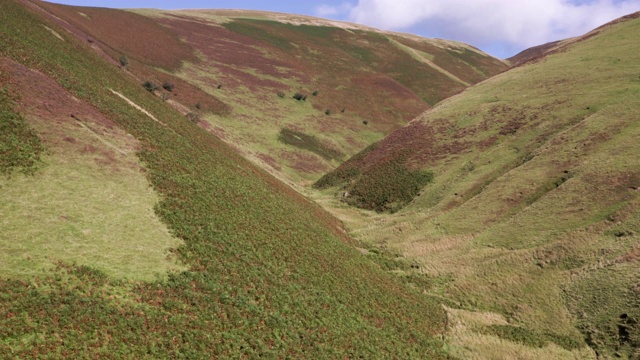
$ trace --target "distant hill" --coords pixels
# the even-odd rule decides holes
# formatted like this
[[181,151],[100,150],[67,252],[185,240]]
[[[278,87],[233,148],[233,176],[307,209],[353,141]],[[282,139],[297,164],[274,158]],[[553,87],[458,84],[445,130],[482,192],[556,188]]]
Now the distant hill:
[[537,60],[541,59],[545,56],[551,51],[559,46],[563,41],[554,41],[542,45],[536,46],[526,49],[519,53],[507,59],[513,66],[519,66],[528,62]]
[[[578,351],[584,342],[602,356],[637,357],[640,344],[638,289],[640,230],[640,163],[637,158],[640,132],[640,72],[639,14],[633,14],[595,30],[581,37],[535,48],[511,60],[526,63],[445,100],[420,117],[355,156],[315,183],[318,188],[331,188],[343,202],[367,209],[398,212],[394,215],[369,215],[386,221],[360,220],[366,225],[353,231],[371,243],[384,244],[430,268],[429,273],[450,279],[438,292],[483,320],[487,328],[475,331],[528,345],[554,343],[568,351]],[[488,322],[483,310],[505,316],[506,323]],[[476,350],[489,351],[491,340],[475,342]]]
[[[103,50],[116,62],[124,55],[128,60],[127,70],[142,82],[149,81],[157,86],[156,94],[170,99],[171,103],[222,139],[241,151],[243,155],[282,179],[303,184],[313,181],[371,143],[400,127],[438,102],[478,82],[508,69],[505,63],[465,44],[450,41],[426,39],[411,35],[385,32],[358,25],[302,16],[252,11],[195,10],[173,11],[141,10],[133,12],[109,9],[85,8],[39,3],[42,8],[64,21],[61,25],[72,29],[80,38],[93,41],[92,46]],[[304,145],[290,135],[312,138],[314,146]],[[173,85],[171,92],[161,87],[166,83]]]

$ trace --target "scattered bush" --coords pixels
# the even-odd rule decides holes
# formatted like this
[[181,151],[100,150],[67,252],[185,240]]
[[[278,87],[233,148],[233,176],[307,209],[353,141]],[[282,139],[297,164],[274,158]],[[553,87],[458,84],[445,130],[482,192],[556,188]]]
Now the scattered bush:
[[368,120],[364,120],[362,123],[365,125],[368,125],[369,121]]
[[220,83],[218,86],[217,84],[217,89],[221,89],[222,87],[222,86]]
[[143,86],[147,91],[152,92],[153,92],[159,88],[157,85],[150,81],[145,81],[143,84]]
[[277,95],[279,98],[283,98],[285,97],[285,93],[281,91],[279,91],[278,90]]
[[162,87],[166,90],[170,92],[172,92],[173,88],[174,88],[174,84],[170,83],[165,81],[166,82],[164,82]]
[[319,92],[320,91],[316,90],[312,93],[313,96],[317,96]]
[[293,98],[299,101],[306,101],[307,97],[306,95],[299,93],[295,93],[293,96]]
[[342,108],[341,111],[341,113],[344,113],[346,110],[346,108]]
[[129,63],[129,60],[127,56],[126,55],[122,55],[119,59],[119,62],[122,67],[127,67]]
[[202,106],[199,102],[195,104],[195,108],[199,110],[203,109],[202,108]]
[[331,115],[331,110],[330,109],[326,109],[325,111],[325,115],[329,115],[327,116]]
[[199,115],[193,112],[191,112],[186,115],[186,116],[189,120],[196,124],[199,123],[200,119]]

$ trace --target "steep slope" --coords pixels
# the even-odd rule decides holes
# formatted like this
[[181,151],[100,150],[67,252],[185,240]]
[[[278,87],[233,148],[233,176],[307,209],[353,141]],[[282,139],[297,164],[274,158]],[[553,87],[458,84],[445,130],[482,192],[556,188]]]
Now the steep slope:
[[[27,262],[17,269],[2,264],[0,284],[0,358],[304,358],[443,357],[442,344],[435,336],[444,328],[443,312],[436,303],[389,275],[359,254],[334,218],[237,154],[234,150],[143,89],[135,79],[92,48],[96,44],[79,39],[60,25],[60,20],[49,20],[29,1],[0,1],[0,77],[3,89],[0,98],[0,128],[11,135],[0,137],[1,200],[0,245],[2,257]],[[31,224],[18,224],[26,231],[44,229],[35,241],[13,229],[21,218],[11,213],[18,210]],[[164,261],[169,246],[175,259]],[[152,239],[139,238],[153,230]],[[67,195],[71,203],[61,203]]]
[[[637,250],[640,245],[640,163],[637,158],[640,135],[640,75],[637,65],[640,61],[639,14],[634,14],[570,41],[551,54],[486,81],[440,103],[437,107],[340,166],[315,184],[320,187],[340,186],[340,195],[346,202],[370,209],[383,210],[405,208],[393,216],[349,212],[338,206],[335,210],[351,223],[359,239],[388,247],[424,264],[432,275],[442,276],[444,285],[437,291],[456,308],[449,311],[452,317],[466,318],[467,326],[451,334],[463,357],[468,346],[490,358],[495,358],[500,337],[533,347],[554,343],[566,349],[558,358],[587,356],[567,353],[587,344],[602,356],[639,357],[640,341],[638,290],[640,267]],[[509,356],[536,357],[524,349]],[[481,312],[498,313],[505,318],[496,322],[497,316]]]
[[[80,8],[41,3],[42,7],[84,34],[116,60],[125,55],[129,61],[127,68],[142,81],[148,80],[158,85],[168,83],[175,86],[169,91],[160,88],[155,92],[180,104],[184,113],[193,112],[192,118],[241,151],[247,157],[281,178],[304,183],[317,178],[372,142],[402,126],[437,102],[462,90],[468,86],[507,69],[506,64],[464,44],[384,32],[361,26],[291,15],[245,11],[217,11],[213,10],[181,11],[138,10],[134,13],[108,9]],[[209,104],[195,97],[192,87],[208,94]],[[212,97],[225,104],[214,103]],[[309,143],[298,139],[311,139]]]

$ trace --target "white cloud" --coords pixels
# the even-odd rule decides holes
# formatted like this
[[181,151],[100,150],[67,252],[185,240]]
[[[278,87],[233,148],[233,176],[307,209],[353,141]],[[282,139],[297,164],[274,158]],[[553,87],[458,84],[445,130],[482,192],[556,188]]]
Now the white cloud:
[[349,20],[385,29],[396,30],[410,30],[426,36],[433,36],[464,41],[480,47],[487,47],[498,44],[511,49],[521,49],[551,41],[579,35],[618,17],[640,10],[640,1],[635,0],[474,0],[360,0],[350,11]]
[[353,5],[346,2],[338,5],[334,5],[322,4],[314,8],[314,12],[316,16],[321,17],[335,17],[344,14],[349,14],[353,9]]

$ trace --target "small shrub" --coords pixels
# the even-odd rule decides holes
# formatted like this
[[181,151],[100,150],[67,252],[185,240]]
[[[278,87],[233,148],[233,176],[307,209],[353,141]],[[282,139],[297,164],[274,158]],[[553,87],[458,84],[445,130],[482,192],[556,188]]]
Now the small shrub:
[[331,116],[331,110],[330,109],[326,109],[325,111],[325,115],[329,116],[330,114]]
[[127,67],[129,63],[129,60],[127,56],[126,55],[122,55],[119,59],[119,62],[122,67]]
[[199,115],[195,113],[191,112],[186,115],[186,116],[189,120],[196,124],[199,123],[200,119]]
[[342,108],[341,111],[341,113],[344,113],[346,110],[346,108]]
[[312,93],[313,96],[317,96],[319,92],[320,91],[316,90]]
[[195,104],[195,108],[199,110],[203,109],[202,108],[202,106],[199,102]]
[[221,89],[222,87],[222,86],[220,83],[218,86],[217,84],[217,89]]
[[173,88],[174,88],[174,84],[170,83],[165,81],[166,82],[164,82],[162,87],[166,90],[170,92],[172,92]]
[[279,91],[278,90],[277,95],[279,98],[283,98],[285,97],[285,93],[281,91]]
[[293,96],[293,98],[299,101],[306,101],[307,96],[303,94],[299,93],[295,93]]
[[368,125],[369,121],[368,123],[368,120],[364,120],[362,123],[365,125]]
[[153,92],[158,89],[158,86],[152,82],[150,81],[145,81],[143,84],[143,86],[147,91],[152,92]]

